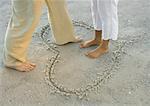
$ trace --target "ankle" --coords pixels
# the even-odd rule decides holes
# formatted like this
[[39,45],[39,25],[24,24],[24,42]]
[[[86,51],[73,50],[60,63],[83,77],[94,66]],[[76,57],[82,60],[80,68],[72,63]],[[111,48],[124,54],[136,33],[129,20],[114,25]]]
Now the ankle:
[[101,48],[107,50],[109,49],[109,40],[103,40],[102,43]]
[[98,43],[101,43],[103,41],[97,38],[95,38],[94,41]]
[[102,30],[95,30],[95,39],[97,42],[101,42],[102,40]]

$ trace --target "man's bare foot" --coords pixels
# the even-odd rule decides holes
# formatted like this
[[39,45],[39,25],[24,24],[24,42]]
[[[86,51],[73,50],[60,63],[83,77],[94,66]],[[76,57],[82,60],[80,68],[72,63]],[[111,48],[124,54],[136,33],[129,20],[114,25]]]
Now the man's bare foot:
[[32,63],[29,63],[25,62],[27,63],[22,63],[16,66],[6,66],[6,67],[14,69],[21,72],[27,72],[31,71],[35,69],[36,65]]
[[73,43],[77,43],[83,41],[83,39],[81,37],[77,36],[76,36],[74,41],[71,42]]
[[99,41],[95,39],[91,40],[89,40],[84,42],[80,44],[80,48],[86,48],[97,45],[100,45],[101,41],[99,39]]
[[85,54],[87,57],[94,59],[99,57],[107,53],[108,53],[108,48],[104,48],[100,46],[94,50],[91,51]]

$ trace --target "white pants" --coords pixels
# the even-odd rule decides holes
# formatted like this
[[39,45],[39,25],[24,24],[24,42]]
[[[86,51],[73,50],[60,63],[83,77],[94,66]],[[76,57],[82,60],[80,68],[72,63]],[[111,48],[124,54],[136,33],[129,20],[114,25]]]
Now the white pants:
[[117,40],[118,36],[118,13],[117,8],[118,4],[118,0],[92,0],[91,2],[92,14],[93,22],[95,30],[102,30],[102,39],[105,40]]

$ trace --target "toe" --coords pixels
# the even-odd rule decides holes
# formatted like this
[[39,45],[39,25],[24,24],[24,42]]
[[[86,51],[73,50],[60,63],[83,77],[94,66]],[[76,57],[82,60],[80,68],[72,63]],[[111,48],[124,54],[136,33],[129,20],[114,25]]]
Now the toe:
[[35,67],[31,65],[28,66],[29,70],[33,70]]
[[84,48],[84,43],[81,43],[80,46],[80,48]]
[[31,66],[36,67],[36,64],[32,63],[30,63]]
[[89,56],[89,52],[88,52],[84,54],[87,56]]
[[84,40],[80,37],[78,35],[75,39],[75,42],[80,42]]

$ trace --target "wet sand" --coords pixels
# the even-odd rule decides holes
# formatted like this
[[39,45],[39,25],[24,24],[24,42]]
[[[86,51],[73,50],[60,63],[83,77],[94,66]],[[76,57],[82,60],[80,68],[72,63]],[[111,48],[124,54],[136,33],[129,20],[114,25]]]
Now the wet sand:
[[[2,54],[4,38],[5,32],[10,15],[11,15],[10,0],[2,0],[0,4],[0,33],[1,31],[0,45],[0,105],[5,106],[19,106],[33,105],[56,106],[123,106],[121,105],[130,106],[149,106],[150,104],[150,58],[150,39],[149,32],[150,26],[150,20],[149,16],[150,12],[150,2],[147,0],[142,1],[138,0],[132,0],[132,4],[130,0],[120,0],[119,9],[120,29],[119,34],[119,38],[117,42],[111,42],[110,49],[109,53],[96,60],[92,60],[84,56],[84,53],[95,48],[96,47],[92,47],[87,49],[80,49],[78,44],[69,44],[64,46],[60,46],[50,45],[49,40],[45,40],[46,39],[50,39],[50,42],[53,42],[51,35],[51,30],[45,30],[49,32],[49,34],[44,36],[44,40],[41,37],[41,29],[48,23],[47,19],[47,15],[46,8],[43,9],[43,13],[41,19],[40,25],[35,32],[32,42],[29,49],[29,59],[37,64],[37,68],[33,71],[29,73],[22,73],[3,67],[2,60]],[[89,0],[80,2],[80,6],[78,1],[73,1],[69,0],[68,3],[69,11],[73,20],[82,21],[88,25],[92,25],[90,10],[90,4]],[[93,34],[92,30],[88,29],[87,26],[82,23],[74,25],[78,35],[82,35],[83,39],[91,39]],[[80,8],[81,11],[77,10]]]

